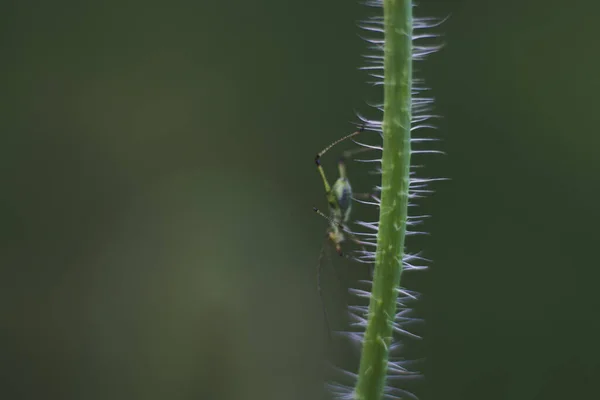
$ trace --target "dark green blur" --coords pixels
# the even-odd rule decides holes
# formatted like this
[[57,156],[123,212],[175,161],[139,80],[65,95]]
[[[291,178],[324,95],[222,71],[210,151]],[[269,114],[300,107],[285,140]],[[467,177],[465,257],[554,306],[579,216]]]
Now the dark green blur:
[[[118,399],[299,400],[318,398],[323,377],[318,366],[327,343],[315,283],[316,264],[327,223],[311,209],[327,207],[313,159],[316,152],[353,129],[354,110],[370,113],[364,102],[379,100],[359,67],[366,48],[354,23],[370,11],[354,2],[260,0],[252,2],[190,1],[20,2],[8,0],[0,13],[0,399]],[[447,48],[415,67],[437,98],[439,148],[448,155],[415,157],[414,164],[427,163],[422,175],[448,177],[415,213],[434,215],[423,228],[432,235],[408,240],[408,247],[435,261],[430,272],[406,277],[405,283],[427,295],[418,310],[428,321],[417,356],[426,356],[427,381],[415,390],[423,400],[543,400],[596,397],[600,360],[598,233],[600,114],[596,109],[600,90],[597,17],[600,5],[587,1],[544,1],[422,0],[414,15],[452,17],[439,29]],[[364,191],[376,182],[363,164],[348,166],[355,191]],[[328,300],[334,309],[343,297],[329,269]],[[345,279],[366,277],[362,268],[335,262]],[[344,366],[356,365],[356,353],[337,354]],[[357,217],[373,220],[373,210],[356,205]],[[333,180],[336,154],[322,160]]]

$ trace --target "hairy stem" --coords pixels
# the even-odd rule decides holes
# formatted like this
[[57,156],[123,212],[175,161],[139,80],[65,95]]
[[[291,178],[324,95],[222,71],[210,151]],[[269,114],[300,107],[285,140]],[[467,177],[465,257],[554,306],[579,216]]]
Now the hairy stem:
[[388,363],[388,353],[391,341],[402,266],[406,228],[408,202],[410,159],[411,102],[412,72],[412,0],[384,0],[384,31],[385,36],[384,59],[384,109],[383,126],[382,185],[379,226],[374,277],[370,302],[367,327],[363,344],[359,373],[354,395],[356,400],[378,400],[383,397]]

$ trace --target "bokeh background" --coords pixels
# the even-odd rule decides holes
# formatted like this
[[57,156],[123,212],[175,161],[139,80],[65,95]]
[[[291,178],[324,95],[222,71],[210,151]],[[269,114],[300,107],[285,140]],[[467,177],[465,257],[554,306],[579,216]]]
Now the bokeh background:
[[[355,111],[367,112],[365,101],[377,100],[360,67],[365,47],[355,23],[370,11],[354,1],[113,1],[6,1],[0,6],[0,244],[0,397],[4,399],[298,399],[319,398],[323,375],[319,365],[327,346],[314,272],[327,222],[312,213],[312,206],[327,207],[313,162],[315,152],[351,130]],[[531,0],[525,1],[421,0],[416,15],[452,18],[436,31],[444,34],[445,49],[417,67],[438,101],[440,149],[448,155],[424,157],[426,175],[452,178],[435,185],[436,194],[422,202],[419,212],[433,215],[424,228],[432,235],[408,243],[434,261],[432,269],[407,281],[426,294],[418,310],[427,320],[421,350],[428,379],[415,391],[425,400],[596,398],[600,363],[597,228],[600,193],[596,104],[600,86],[598,3],[586,1]],[[367,189],[375,183],[362,164],[351,167],[355,190]],[[334,279],[328,279],[328,304],[340,303]],[[333,177],[336,156],[323,163]],[[348,351],[341,362],[352,366],[355,354]],[[332,265],[349,281],[342,263]],[[357,206],[358,218],[370,212]]]

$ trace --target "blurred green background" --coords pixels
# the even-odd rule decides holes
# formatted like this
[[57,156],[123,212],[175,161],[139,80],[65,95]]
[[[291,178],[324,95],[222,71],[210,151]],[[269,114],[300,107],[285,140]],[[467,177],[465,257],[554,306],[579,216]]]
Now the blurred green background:
[[[354,1],[131,1],[79,2],[3,2],[0,11],[0,188],[0,297],[0,397],[7,399],[300,399],[318,398],[323,378],[318,366],[326,346],[314,271],[327,222],[312,213],[312,206],[327,207],[312,158],[318,150],[351,130],[355,110],[368,113],[365,101],[377,100],[365,74],[357,70],[366,47],[355,24],[370,11]],[[415,391],[425,400],[596,398],[600,360],[597,282],[597,206],[600,195],[596,99],[600,91],[597,17],[600,5],[587,1],[530,0],[526,1],[422,0],[415,15],[451,18],[436,31],[444,34],[445,49],[417,67],[437,98],[442,156],[421,157],[425,175],[452,178],[435,185],[436,194],[421,203],[420,213],[433,215],[424,228],[432,235],[408,243],[434,261],[432,269],[406,281],[426,294],[419,310],[428,322],[424,329],[427,381]],[[376,184],[363,165],[352,165],[353,183],[358,192]],[[335,172],[335,154],[323,162],[332,177]],[[372,216],[366,208],[357,206],[356,216]],[[329,301],[335,303],[335,284],[330,284]],[[347,353],[345,362],[352,366],[356,355]]]

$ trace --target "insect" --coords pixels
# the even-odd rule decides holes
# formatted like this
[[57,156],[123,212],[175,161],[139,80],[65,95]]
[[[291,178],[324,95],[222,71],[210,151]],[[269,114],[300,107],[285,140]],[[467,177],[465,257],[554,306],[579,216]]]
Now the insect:
[[[334,182],[333,186],[330,185],[323,168],[321,164],[321,157],[332,148],[341,142],[358,135],[365,130],[364,124],[356,131],[337,140],[329,145],[315,156],[315,162],[323,182],[330,213],[329,217],[322,212],[317,208],[313,206],[313,210],[330,222],[330,226],[327,233],[328,239],[332,242],[335,247],[336,251],[340,256],[344,255],[341,244],[346,240],[344,233],[349,234],[355,241],[356,239],[349,231],[346,225],[349,222],[352,205],[353,193],[347,174],[346,165],[346,160],[351,156],[358,153],[370,150],[370,148],[361,148],[357,150],[344,152],[342,157],[338,161],[339,178]],[[361,197],[368,196],[361,193]]]
[[[358,195],[353,193],[347,174],[346,161],[353,155],[365,151],[371,150],[371,148],[361,148],[356,150],[344,152],[342,157],[338,161],[338,168],[339,176],[332,186],[330,185],[323,168],[321,164],[321,157],[337,144],[360,134],[365,130],[364,124],[356,131],[335,141],[316,155],[315,160],[316,165],[324,184],[326,197],[329,209],[329,216],[326,215],[317,208],[313,207],[314,211],[329,221],[329,226],[327,230],[325,240],[332,243],[339,256],[346,256],[342,248],[343,243],[348,239],[360,245],[364,251],[364,246],[348,228],[347,224],[350,220],[353,198],[359,197],[370,196],[364,194]],[[331,333],[329,326],[329,320],[323,300],[320,277],[327,243],[325,243],[322,248],[319,260],[317,275],[317,287],[323,308],[326,326],[330,339]]]

